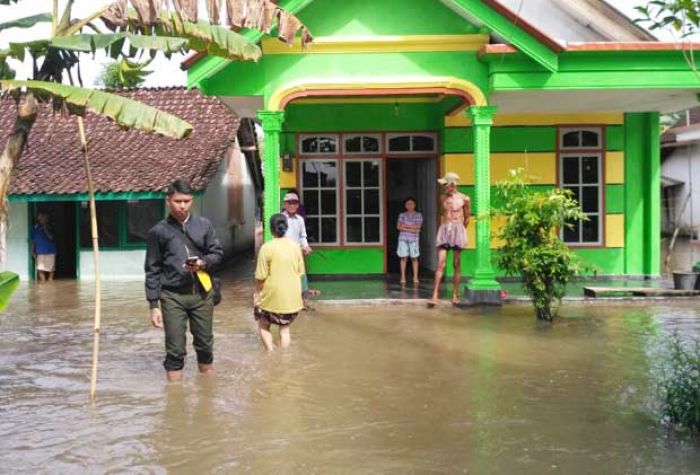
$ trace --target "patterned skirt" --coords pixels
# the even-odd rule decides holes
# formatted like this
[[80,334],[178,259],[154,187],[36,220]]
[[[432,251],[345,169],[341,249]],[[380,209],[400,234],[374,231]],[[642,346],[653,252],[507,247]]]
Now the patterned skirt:
[[465,249],[467,246],[467,237],[466,230],[463,223],[459,222],[449,222],[441,225],[438,231],[436,241],[436,246],[440,248],[449,249]]
[[298,312],[287,314],[283,314],[271,312],[265,310],[255,306],[254,311],[254,317],[256,321],[262,320],[268,324],[273,324],[283,326],[291,324],[295,319],[298,315]]

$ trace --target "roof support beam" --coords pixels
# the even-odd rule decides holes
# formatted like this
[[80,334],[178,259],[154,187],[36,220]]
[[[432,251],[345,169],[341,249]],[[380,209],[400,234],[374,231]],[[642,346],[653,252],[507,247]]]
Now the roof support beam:
[[700,83],[696,74],[691,71],[667,71],[649,70],[643,71],[638,70],[634,71],[581,71],[550,73],[524,72],[496,73],[491,76],[491,92],[537,90],[615,89],[666,88],[689,88],[696,89],[700,88]]
[[554,72],[558,70],[558,52],[564,48],[550,40],[542,33],[535,29],[515,15],[510,11],[493,0],[443,0],[447,3],[451,3],[479,21],[548,70]]

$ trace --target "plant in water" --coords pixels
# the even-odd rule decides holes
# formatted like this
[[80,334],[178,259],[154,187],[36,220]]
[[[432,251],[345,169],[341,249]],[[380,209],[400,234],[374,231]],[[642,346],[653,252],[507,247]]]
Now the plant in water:
[[700,433],[700,339],[684,339],[675,331],[664,345],[660,357],[658,358],[656,383],[657,393],[661,406],[661,414],[664,421],[678,427]]
[[545,192],[533,191],[528,185],[528,181],[522,170],[511,170],[509,179],[497,184],[496,194],[497,204],[493,211],[505,219],[505,223],[497,236],[505,243],[497,256],[498,264],[508,275],[521,276],[526,293],[530,295],[538,320],[552,321],[552,305],[555,300],[560,302],[564,295],[566,286],[570,279],[581,270],[580,261],[559,238],[559,229],[586,218],[570,191],[556,188]]

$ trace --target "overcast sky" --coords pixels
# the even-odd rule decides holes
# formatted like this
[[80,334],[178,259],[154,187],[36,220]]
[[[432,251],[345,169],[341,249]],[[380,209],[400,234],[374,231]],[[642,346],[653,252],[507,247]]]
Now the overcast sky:
[[[173,60],[167,61],[160,56],[149,68],[155,70],[147,79],[146,86],[174,86],[186,84],[186,74],[178,67],[183,56],[173,56]],[[25,0],[17,5],[9,6],[0,6],[0,23],[10,20],[51,10],[51,0],[37,0],[31,1]],[[104,53],[99,52],[94,59],[85,60],[81,62],[81,68],[82,76],[86,86],[92,86],[106,61]],[[74,17],[82,17],[89,14],[100,6],[111,2],[107,0],[76,0],[74,6]],[[647,0],[607,0],[624,13],[633,18],[637,16],[634,10],[635,5],[647,4]],[[12,29],[0,32],[0,47],[6,47],[8,41],[23,41],[28,30]],[[33,38],[49,37],[50,27],[45,24],[29,30]],[[29,68],[23,68],[16,64],[12,64],[18,73],[17,79],[25,79],[25,71]],[[674,40],[672,35],[655,32],[656,36],[664,40]]]

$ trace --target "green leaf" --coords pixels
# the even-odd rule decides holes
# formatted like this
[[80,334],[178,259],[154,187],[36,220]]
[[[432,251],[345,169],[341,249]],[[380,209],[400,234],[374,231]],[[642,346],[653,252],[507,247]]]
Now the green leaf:
[[[257,61],[262,55],[262,51],[256,44],[240,34],[225,27],[211,24],[205,21],[192,22],[182,21],[177,14],[162,13],[159,18],[155,29],[156,37],[167,38],[188,39],[187,48],[230,59]],[[126,27],[131,34],[151,38],[155,37],[141,33],[144,29],[135,13],[130,11],[126,20]],[[150,24],[146,31],[151,31]]]
[[64,101],[68,105],[71,112],[83,115],[84,109],[100,115],[108,117],[121,127],[157,133],[170,137],[178,139],[184,138],[192,132],[192,126],[187,122],[173,115],[137,101],[107,92],[55,83],[40,81],[9,81],[0,81],[0,91],[5,92],[26,88],[32,91],[40,98],[50,97]]
[[19,284],[19,276],[12,272],[7,271],[3,272],[0,272],[0,311],[4,310],[8,303],[11,296],[16,289]]
[[55,48],[74,51],[94,53],[96,50],[118,45],[120,50],[124,40],[128,40],[131,46],[138,49],[154,50],[163,52],[167,54],[175,52],[185,52],[188,44],[188,40],[183,38],[175,38],[151,36],[122,32],[118,33],[106,34],[80,34],[69,36],[62,36],[56,37],[51,40],[51,46]]
[[32,27],[38,23],[45,22],[52,22],[52,16],[49,12],[35,15],[21,18],[9,21],[10,22],[0,23],[0,31],[11,28],[15,27],[24,28],[28,28]]

